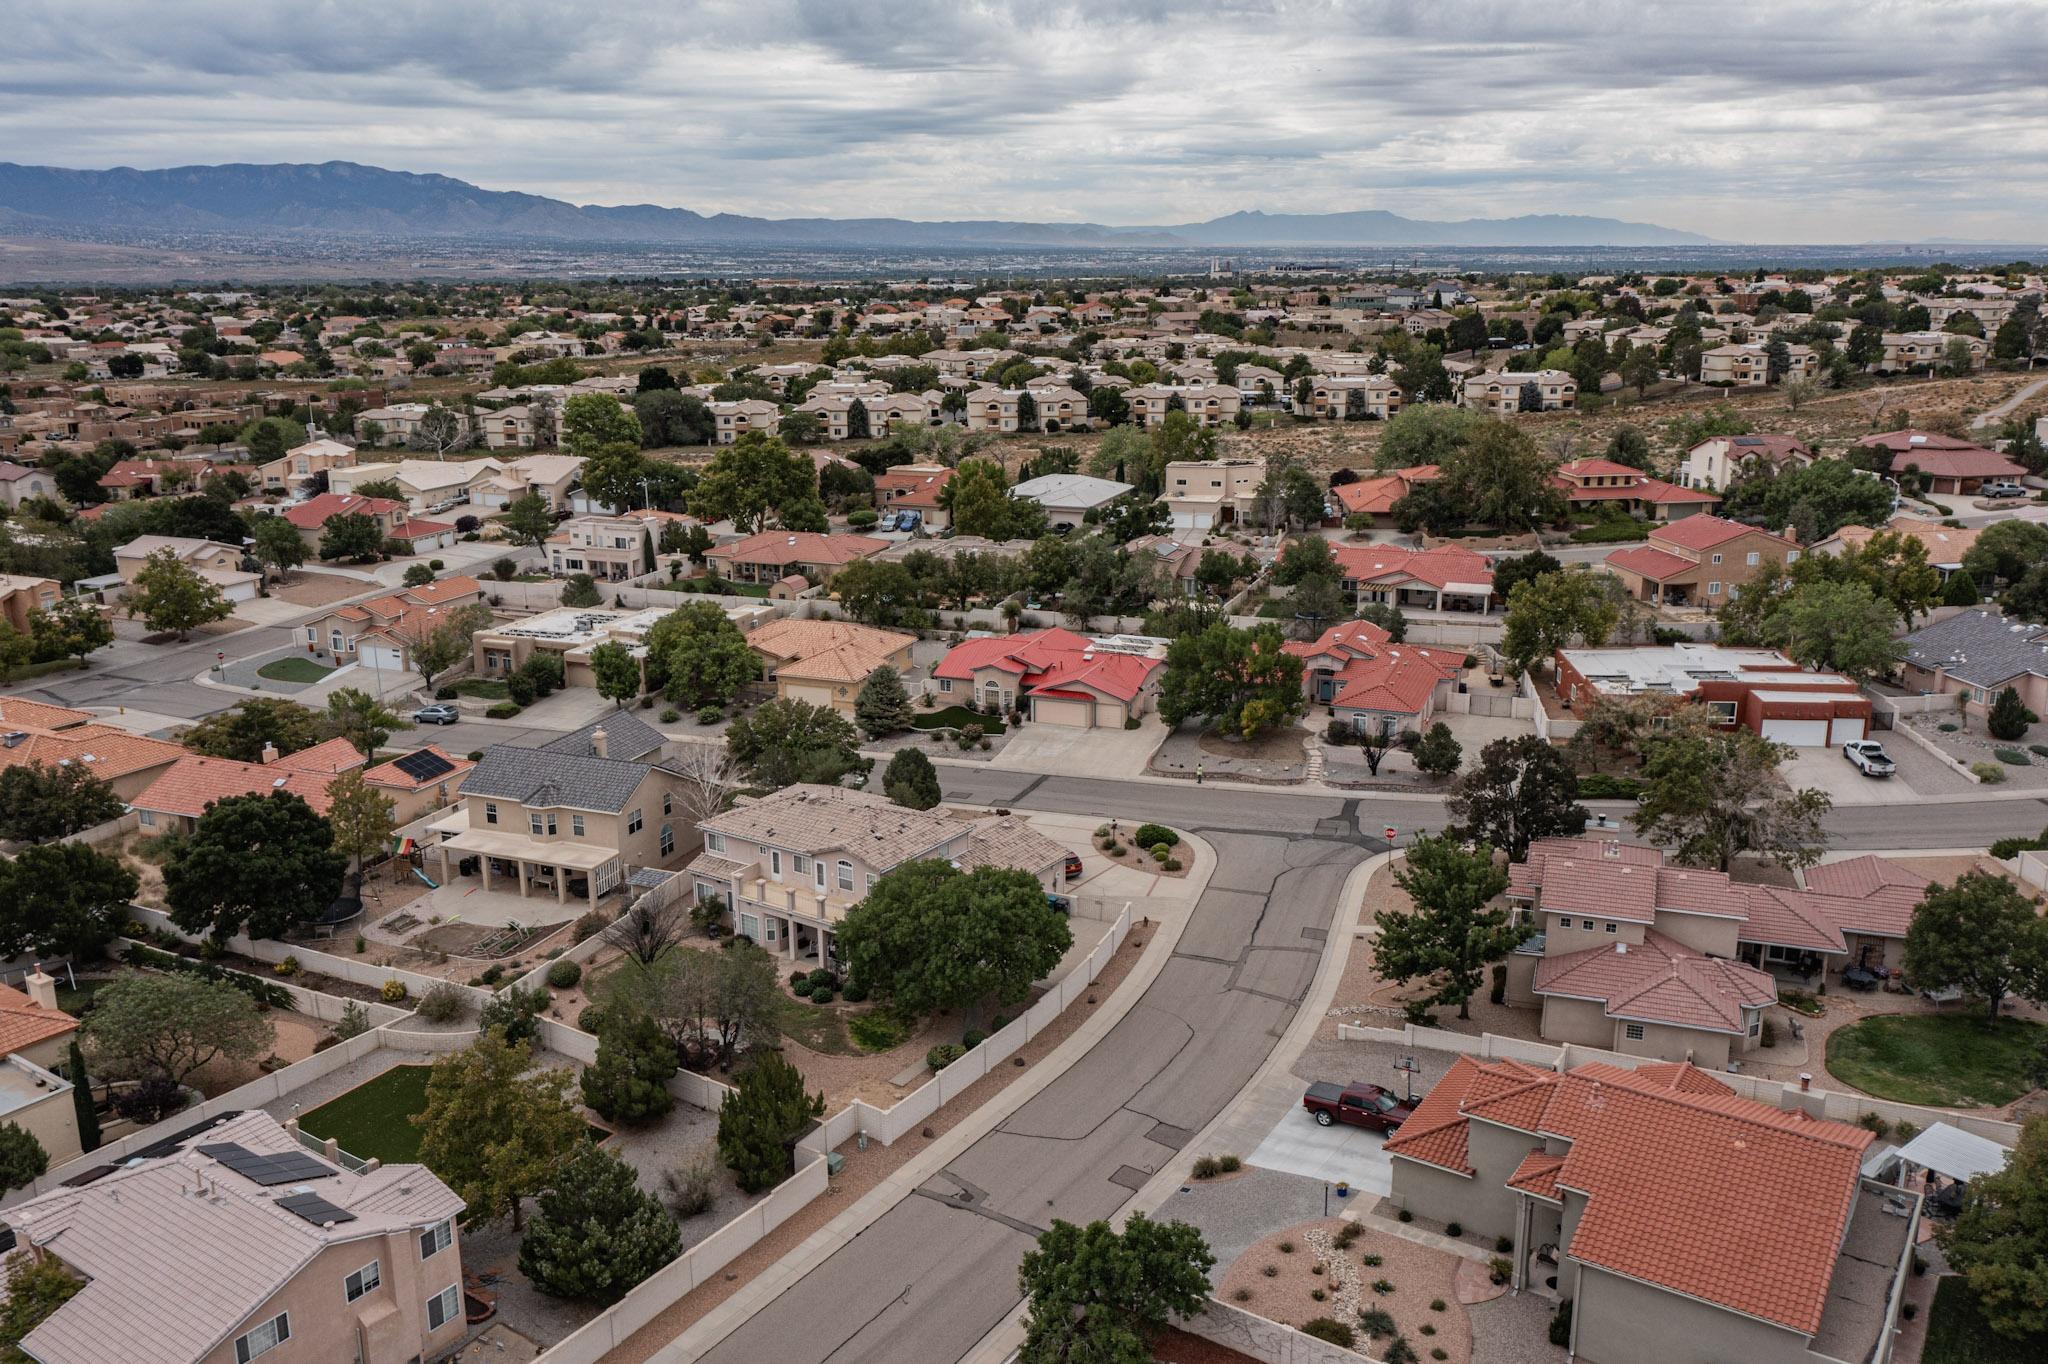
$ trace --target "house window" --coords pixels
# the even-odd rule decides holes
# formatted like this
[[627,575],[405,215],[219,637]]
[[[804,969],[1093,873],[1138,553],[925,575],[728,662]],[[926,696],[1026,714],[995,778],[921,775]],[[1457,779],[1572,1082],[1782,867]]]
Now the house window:
[[709,832],[705,836],[705,843],[707,850],[716,853],[723,853],[725,849],[725,839],[721,833]]
[[552,835],[556,832],[556,817],[553,813],[544,814],[529,812],[530,833],[535,836]]
[[1617,932],[1617,926],[1616,922],[1610,921],[1605,923],[1604,927],[1606,933],[1613,934]]
[[867,892],[872,892],[877,883],[879,878],[877,874],[871,872],[866,875],[865,887]]
[[760,929],[760,922],[758,916],[742,912],[739,916],[739,935],[758,941]]
[[317,626],[308,626],[305,630],[306,639],[309,644],[316,644],[318,639]]
[[498,824],[498,806],[493,802],[487,802],[484,807],[485,819],[486,824]]
[[836,882],[839,889],[845,891],[851,891],[854,887],[854,877],[852,864],[848,861],[842,859],[837,864],[837,873]]
[[339,629],[330,632],[331,651],[337,654],[343,652],[343,637]]
[[366,1266],[346,1276],[345,1281],[345,1301],[352,1303],[378,1288],[381,1284],[380,1261],[373,1260]]
[[1785,564],[1791,564],[1797,562],[1800,557],[1800,551],[1796,550],[1787,550],[1785,557]]
[[823,860],[815,861],[813,868],[815,889],[820,892],[824,892],[827,888],[827,867]]
[[450,1221],[445,1219],[419,1232],[419,1246],[422,1259],[426,1259],[448,1248],[452,1239],[452,1226]]
[[675,845],[675,839],[672,825],[665,823],[661,826],[660,835],[660,852],[665,856],[673,852]]
[[1586,919],[1582,921],[1582,927],[1589,932],[1595,928],[1595,921],[1591,919]]
[[782,872],[782,856],[780,851],[771,849],[768,855],[771,875],[780,880]]
[[1640,1041],[1645,1039],[1645,1028],[1643,1024],[1630,1023],[1625,1025],[1625,1039],[1632,1041]]
[[952,679],[944,678],[938,679],[938,689],[943,693],[950,693],[953,689]]
[[1720,595],[1722,588],[1721,582],[1717,581],[1712,581],[1708,583],[1707,592],[1709,596],[1716,596]]
[[275,1317],[237,1338],[235,1342],[236,1364],[246,1364],[290,1339],[289,1313],[281,1313]]
[[1760,562],[1760,553],[1756,551],[1751,551],[1746,556],[1746,564],[1752,567],[1757,566]]
[[642,829],[644,822],[642,810],[635,808],[629,815],[627,829],[628,835],[637,833]]
[[803,854],[795,854],[793,860],[793,870],[799,876],[808,875],[811,869],[810,858]]
[[585,836],[585,820],[583,815],[575,814],[571,818],[572,835],[579,838]]
[[154,827],[156,820],[154,811],[143,810],[138,812],[138,823],[145,827]]
[[437,1330],[461,1316],[461,1305],[459,1285],[451,1285],[427,1300],[426,1306],[429,1331]]
[[672,815],[673,799],[671,792],[664,792],[662,798],[662,812],[664,816]]
[[1711,563],[1715,565],[1720,565],[1723,561],[1723,555],[1719,553],[1714,553],[1711,557]]

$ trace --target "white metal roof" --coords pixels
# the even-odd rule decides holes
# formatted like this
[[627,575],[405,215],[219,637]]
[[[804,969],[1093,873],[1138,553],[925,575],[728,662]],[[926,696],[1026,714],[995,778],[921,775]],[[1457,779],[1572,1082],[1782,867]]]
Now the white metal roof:
[[1918,1134],[1898,1152],[1903,1161],[1954,1179],[1964,1181],[2003,1169],[2009,1154],[2006,1148],[1993,1141],[1938,1121]]

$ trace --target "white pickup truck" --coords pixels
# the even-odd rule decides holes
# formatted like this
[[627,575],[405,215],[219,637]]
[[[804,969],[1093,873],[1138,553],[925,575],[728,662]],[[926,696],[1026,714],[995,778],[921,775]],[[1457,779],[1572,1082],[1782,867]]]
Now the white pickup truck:
[[1846,759],[1869,777],[1888,778],[1895,773],[1895,765],[1879,743],[1871,740],[1850,741],[1843,745],[1843,752]]

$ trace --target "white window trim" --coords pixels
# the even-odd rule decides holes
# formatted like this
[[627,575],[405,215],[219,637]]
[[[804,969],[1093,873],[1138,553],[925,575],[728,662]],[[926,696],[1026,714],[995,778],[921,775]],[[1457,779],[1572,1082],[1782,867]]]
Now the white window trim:
[[[253,1329],[236,1338],[234,1344],[237,1364],[246,1364],[291,1339],[289,1313],[285,1312],[263,1322]],[[251,1343],[262,1333],[269,1333],[269,1339],[258,1347]]]
[[713,832],[707,832],[705,836],[705,843],[707,850],[716,853],[723,853],[725,849],[725,841],[723,833]]
[[448,1248],[452,1243],[452,1225],[448,1219],[443,1220],[420,1230],[418,1237],[422,1260],[429,1258]]
[[374,1259],[367,1264],[345,1276],[344,1284],[345,1300],[351,1304],[381,1287],[381,1261]]
[[[438,1330],[451,1323],[463,1320],[464,1312],[459,1284],[452,1284],[428,1298],[426,1304],[426,1312],[429,1331]],[[449,1304],[442,1308],[443,1313],[442,1320],[437,1324],[433,1320],[436,1305],[444,1303]]]

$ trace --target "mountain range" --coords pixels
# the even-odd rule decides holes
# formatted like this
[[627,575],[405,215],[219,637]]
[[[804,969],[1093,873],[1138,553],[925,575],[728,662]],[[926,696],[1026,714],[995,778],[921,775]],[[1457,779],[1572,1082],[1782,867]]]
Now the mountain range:
[[1043,247],[1667,246],[1713,244],[1708,236],[1659,226],[1577,214],[1429,222],[1379,210],[1316,214],[1240,212],[1198,223],[1137,227],[993,220],[917,221],[894,218],[764,218],[644,204],[589,206],[522,192],[488,190],[450,177],[332,161],[318,164],[235,164],[148,169],[81,170],[0,162],[0,231],[66,233],[88,228],[241,234],[287,234],[750,246]]

